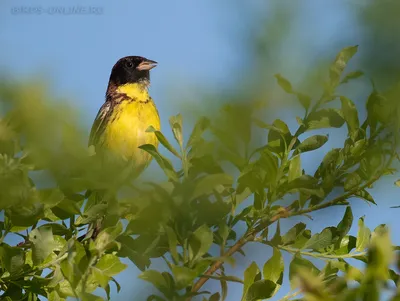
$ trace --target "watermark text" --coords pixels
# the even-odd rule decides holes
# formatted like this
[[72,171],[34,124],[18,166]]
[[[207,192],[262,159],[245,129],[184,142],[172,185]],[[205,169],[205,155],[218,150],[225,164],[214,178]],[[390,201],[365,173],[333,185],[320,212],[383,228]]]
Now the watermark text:
[[103,7],[99,6],[39,6],[25,6],[13,6],[10,10],[11,14],[16,15],[62,15],[66,16],[75,15],[103,15],[104,11]]

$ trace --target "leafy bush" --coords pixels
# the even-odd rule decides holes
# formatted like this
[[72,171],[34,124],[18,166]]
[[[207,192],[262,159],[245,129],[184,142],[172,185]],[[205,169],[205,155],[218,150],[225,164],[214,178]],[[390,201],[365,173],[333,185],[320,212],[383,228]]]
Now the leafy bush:
[[[341,50],[329,69],[329,79],[318,101],[298,91],[282,75],[276,75],[277,82],[284,91],[295,96],[304,108],[304,117],[297,118],[298,129],[292,133],[284,121],[277,119],[270,125],[259,117],[260,103],[236,103],[225,106],[217,118],[201,117],[195,125],[188,140],[184,141],[182,116],[178,115],[169,120],[176,143],[171,142],[160,132],[152,130],[162,145],[179,164],[175,164],[151,145],[142,145],[142,149],[151,154],[167,178],[167,182],[149,182],[139,187],[129,181],[110,181],[120,174],[114,167],[101,165],[86,147],[84,136],[72,117],[74,113],[65,107],[60,115],[59,108],[43,101],[47,98],[36,84],[27,86],[4,82],[0,88],[0,102],[4,113],[0,123],[0,208],[5,214],[0,226],[2,232],[0,250],[1,265],[0,276],[2,300],[37,300],[43,296],[51,300],[65,300],[68,296],[85,300],[103,300],[93,293],[98,287],[103,288],[110,299],[110,285],[120,286],[113,277],[126,268],[119,258],[129,258],[142,272],[140,278],[153,284],[159,294],[149,296],[147,300],[189,300],[198,295],[205,300],[226,300],[229,281],[243,284],[243,300],[270,299],[282,286],[285,263],[281,252],[294,254],[288,266],[291,290],[285,300],[301,295],[304,300],[377,300],[389,281],[399,284],[399,277],[393,266],[396,247],[392,245],[387,227],[380,224],[373,232],[364,225],[364,217],[359,219],[357,237],[348,234],[353,221],[350,198],[359,198],[371,204],[376,204],[368,190],[380,177],[394,172],[394,160],[398,158],[399,107],[393,94],[379,93],[375,87],[366,102],[366,115],[363,121],[352,100],[337,92],[338,87],[362,75],[359,71],[343,74],[347,63],[357,51],[357,45]],[[313,234],[302,221],[281,234],[280,220],[308,214],[332,206],[346,206],[344,216],[338,224]],[[328,135],[316,134],[303,139],[304,134],[320,129],[339,128],[346,124],[348,132],[342,147],[332,149],[326,154],[313,175],[305,173],[301,160],[304,153],[319,150],[329,139]],[[245,270],[242,278],[225,274],[225,266],[234,264],[236,252],[246,256],[242,248],[249,243],[269,245],[274,252],[261,268],[254,261]],[[123,184],[125,192],[118,200],[92,206],[91,199],[85,201],[85,190],[92,189],[119,190]],[[87,225],[104,216],[103,228],[95,239],[82,239]],[[150,269],[151,259],[160,257],[167,263],[168,271]],[[206,292],[201,289],[208,280],[220,282],[221,292]],[[258,128],[267,139],[261,146],[256,146],[252,135]],[[18,235],[22,240],[17,246],[6,243],[8,235]],[[364,272],[352,265],[356,260],[365,263]],[[320,270],[309,257],[323,261],[324,265]],[[393,289],[393,301],[400,298],[399,290]],[[268,233],[272,224],[277,224],[274,233]]]

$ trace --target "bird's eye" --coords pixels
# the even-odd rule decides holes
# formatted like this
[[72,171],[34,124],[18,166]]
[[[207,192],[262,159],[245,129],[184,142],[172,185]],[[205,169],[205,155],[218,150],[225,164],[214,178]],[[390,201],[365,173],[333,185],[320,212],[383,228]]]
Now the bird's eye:
[[127,61],[126,63],[126,67],[131,68],[133,68],[133,63],[131,61]]

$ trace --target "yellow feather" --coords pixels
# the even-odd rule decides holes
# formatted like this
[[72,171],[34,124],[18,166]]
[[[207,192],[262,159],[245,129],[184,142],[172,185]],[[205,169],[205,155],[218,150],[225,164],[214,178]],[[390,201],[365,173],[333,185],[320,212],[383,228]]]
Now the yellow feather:
[[116,90],[117,94],[118,93],[126,94],[129,98],[137,100],[141,102],[145,102],[146,101],[150,98],[148,92],[146,88],[144,88],[142,84],[134,83],[127,83],[129,84],[120,85]]
[[148,153],[138,148],[140,146],[144,144],[152,144],[157,147],[158,141],[154,133],[146,132],[149,126],[153,126],[156,130],[160,130],[160,121],[158,113],[154,103],[150,97],[146,89],[140,89],[137,84],[131,84],[122,86],[118,88],[118,92],[124,93],[132,99],[127,100],[123,100],[115,105],[112,115],[103,135],[106,148],[118,155],[123,157],[125,160],[134,161],[134,165],[137,167],[141,166],[144,167],[150,163],[151,157]]

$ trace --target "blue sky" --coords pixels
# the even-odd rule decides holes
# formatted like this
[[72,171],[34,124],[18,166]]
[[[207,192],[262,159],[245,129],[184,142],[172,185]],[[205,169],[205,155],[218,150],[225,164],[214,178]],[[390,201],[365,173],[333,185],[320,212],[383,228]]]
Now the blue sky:
[[[35,0],[29,2],[18,0],[3,0],[0,6],[0,43],[2,50],[0,61],[0,70],[8,71],[16,78],[42,77],[49,81],[53,94],[69,98],[78,108],[88,130],[99,108],[103,102],[105,90],[111,68],[118,58],[128,55],[141,55],[159,62],[159,66],[153,71],[151,93],[160,111],[163,127],[167,128],[169,116],[178,113],[183,96],[185,104],[201,105],[198,98],[190,96],[191,87],[213,90],[222,87],[230,87],[235,78],[244,77],[243,68],[249,60],[244,38],[254,29],[254,21],[269,15],[268,3],[260,0],[233,3],[227,0],[217,2],[212,0],[196,1],[176,0],[172,1],[150,0],[145,1],[119,0],[118,4],[105,0],[75,2]],[[341,47],[357,44],[360,29],[352,20],[346,1],[324,1],[310,0],[298,5],[295,23],[274,65],[277,70],[271,70],[272,74],[279,72],[286,74],[296,65],[300,73],[290,74],[295,80],[301,78],[301,73],[311,68],[316,57],[327,54],[332,57]],[[372,229],[380,223],[387,223],[394,228],[399,227],[398,212],[387,208],[396,204],[398,192],[393,184],[395,177],[389,177],[370,192],[381,205],[377,207],[369,207],[359,200],[353,200],[360,204],[354,208],[355,220],[363,215],[367,216],[366,222]],[[130,268],[119,276],[122,287],[120,296],[114,296],[113,300],[144,300],[141,292],[150,286],[137,279],[138,270],[130,264]],[[339,208],[337,214],[326,211],[315,214],[312,229],[317,231],[326,226],[335,225],[340,220],[343,209]],[[268,248],[250,246],[245,248],[254,255],[250,258],[238,258],[238,263],[249,264],[251,260],[256,260],[261,268],[270,255]],[[90,7],[100,14],[70,14],[54,13],[54,7],[61,7],[66,12],[77,5],[86,10]],[[232,285],[227,300],[238,300],[237,296],[241,294],[241,286]],[[316,157],[306,156],[303,162],[311,169]],[[282,297],[288,287],[284,286],[276,297]],[[289,227],[293,223],[284,221],[284,228]],[[330,144],[324,147],[325,152],[331,148]],[[289,117],[284,113],[279,117],[284,119]],[[397,235],[394,239],[399,245],[400,239]],[[354,226],[351,233],[357,233]],[[32,13],[35,9],[41,13]]]

